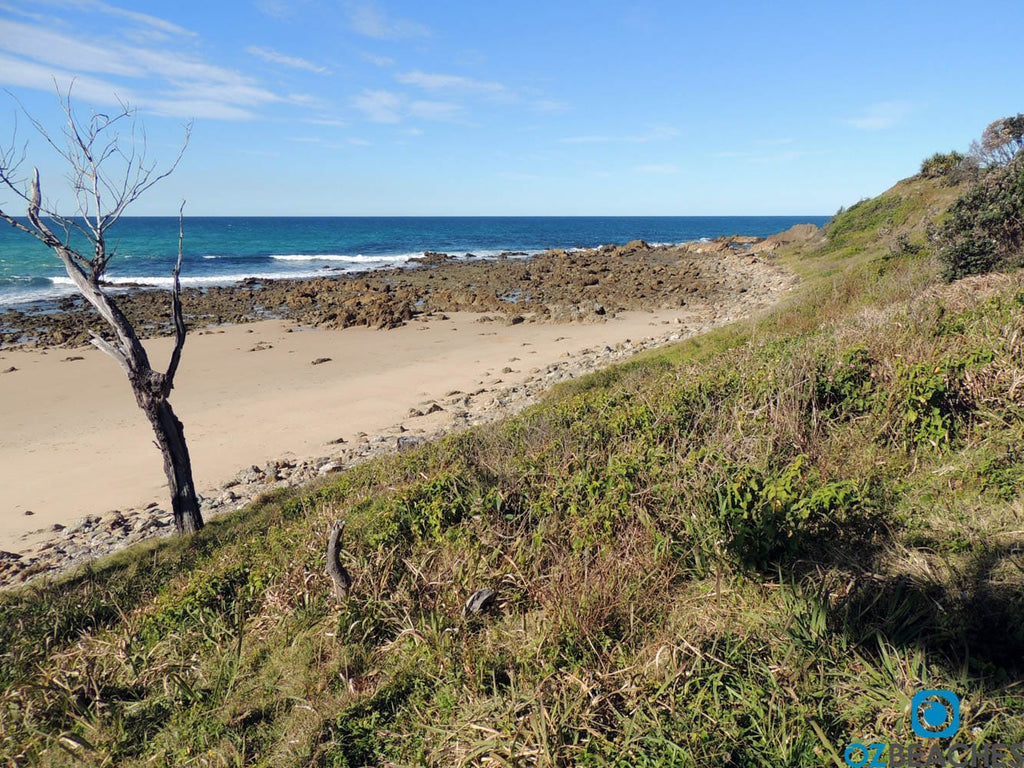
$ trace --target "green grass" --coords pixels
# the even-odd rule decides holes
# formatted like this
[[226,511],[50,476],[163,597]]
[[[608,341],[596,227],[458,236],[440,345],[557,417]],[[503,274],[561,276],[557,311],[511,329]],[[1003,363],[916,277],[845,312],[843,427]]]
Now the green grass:
[[[137,547],[70,576],[0,596],[0,759],[14,765],[556,765],[561,766],[838,765],[850,741],[911,743],[909,700],[921,688],[951,688],[963,700],[961,741],[1024,742],[1024,565],[1019,488],[1024,472],[1024,277],[1011,274],[942,285],[928,247],[892,250],[893,234],[917,239],[948,202],[949,188],[917,179],[841,214],[823,242],[780,257],[805,279],[799,294],[764,317],[729,326],[556,388],[543,403],[514,418],[377,461],[300,490],[272,494],[190,538]],[[341,515],[347,519],[344,560],[355,581],[351,596],[337,605],[324,569],[328,530]],[[499,592],[495,609],[465,618],[462,605],[481,586]]]

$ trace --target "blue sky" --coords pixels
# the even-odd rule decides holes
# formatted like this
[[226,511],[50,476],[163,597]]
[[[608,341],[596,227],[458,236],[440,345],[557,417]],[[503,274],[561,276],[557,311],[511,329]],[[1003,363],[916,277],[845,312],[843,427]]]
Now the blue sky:
[[[179,169],[135,205],[134,214],[173,215],[184,198],[190,215],[713,215],[829,214],[916,172],[922,159],[937,150],[966,149],[992,119],[1024,110],[1018,2],[748,2],[496,0],[280,0],[120,3],[94,0],[0,0],[0,84],[46,125],[60,126],[53,86],[75,80],[75,101],[102,111],[124,98],[140,110],[152,158],[172,160],[186,119],[195,118],[191,142]],[[50,196],[58,197],[59,167],[32,134],[14,100],[0,93],[0,142],[31,140],[28,160],[41,166]]]

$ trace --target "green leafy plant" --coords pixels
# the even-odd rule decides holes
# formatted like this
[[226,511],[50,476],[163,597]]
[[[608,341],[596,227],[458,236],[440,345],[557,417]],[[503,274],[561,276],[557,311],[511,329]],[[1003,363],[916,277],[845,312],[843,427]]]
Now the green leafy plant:
[[749,468],[735,468],[728,474],[733,478],[722,484],[717,495],[717,516],[724,533],[726,549],[743,565],[759,570],[798,554],[808,539],[823,533],[843,520],[846,515],[863,506],[862,492],[853,481],[819,483],[814,471],[807,466],[807,456],[799,455],[779,472],[767,472]]
[[929,447],[940,452],[949,449],[958,435],[958,431],[970,415],[970,403],[963,389],[963,377],[966,367],[982,363],[991,357],[982,352],[969,355],[962,359],[928,361],[912,364],[898,362],[890,396],[890,407],[893,419],[889,431],[891,442],[906,447]]

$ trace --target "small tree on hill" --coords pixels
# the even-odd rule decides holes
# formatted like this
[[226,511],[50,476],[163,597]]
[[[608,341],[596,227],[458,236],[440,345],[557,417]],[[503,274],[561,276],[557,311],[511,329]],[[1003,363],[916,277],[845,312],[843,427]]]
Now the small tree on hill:
[[[133,326],[102,285],[113,252],[108,243],[109,230],[119,221],[126,209],[151,187],[174,171],[188,143],[190,126],[186,126],[185,140],[174,162],[162,173],[146,157],[145,133],[135,124],[135,112],[125,104],[113,115],[94,113],[85,121],[73,110],[70,91],[59,96],[66,123],[60,144],[36,120],[29,117],[39,134],[55,149],[65,163],[76,207],[72,213],[61,213],[43,199],[38,168],[27,179],[17,174],[23,158],[12,148],[0,153],[0,183],[23,201],[27,208],[27,223],[0,208],[0,219],[40,241],[55,253],[79,292],[104,319],[112,332],[110,340],[93,333],[92,343],[117,361],[127,376],[138,404],[150,422],[163,457],[176,531],[189,534],[204,526],[182,425],[168,402],[186,336],[181,303],[179,275],[182,259],[182,213],[179,209],[179,243],[171,297],[171,312],[175,329],[175,344],[165,372],[154,370]],[[86,255],[71,244],[74,232],[88,240],[91,253]]]

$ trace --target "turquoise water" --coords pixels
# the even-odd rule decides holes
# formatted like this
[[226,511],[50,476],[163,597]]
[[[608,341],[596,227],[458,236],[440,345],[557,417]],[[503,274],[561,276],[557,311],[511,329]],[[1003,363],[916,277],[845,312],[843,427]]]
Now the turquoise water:
[[[441,251],[460,256],[471,253],[480,258],[492,258],[503,252],[536,253],[548,248],[586,248],[609,244],[621,244],[639,238],[651,243],[675,243],[734,234],[765,236],[784,230],[797,223],[824,224],[828,216],[795,217],[356,217],[304,218],[248,217],[186,218],[182,284],[196,286],[229,284],[247,278],[298,278],[397,266],[428,251]],[[173,217],[123,218],[107,237],[116,254],[107,273],[110,281],[169,287],[178,245],[178,219]],[[23,233],[6,227],[0,230],[0,306],[12,306],[56,298],[74,292],[55,255]]]

